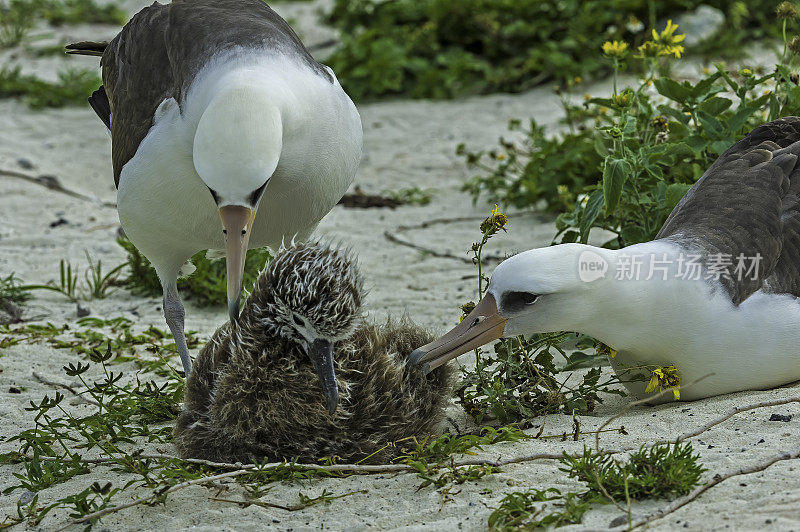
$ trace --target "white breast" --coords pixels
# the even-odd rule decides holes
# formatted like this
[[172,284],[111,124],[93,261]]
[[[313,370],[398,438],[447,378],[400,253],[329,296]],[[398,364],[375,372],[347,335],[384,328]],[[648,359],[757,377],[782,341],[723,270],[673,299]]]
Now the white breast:
[[160,272],[176,269],[191,255],[199,250],[223,248],[224,244],[216,206],[209,191],[196,172],[192,160],[193,141],[198,121],[217,84],[243,77],[269,87],[280,105],[283,128],[283,148],[278,166],[269,182],[258,210],[250,246],[278,245],[282,239],[308,235],[328,211],[335,205],[351,183],[360,160],[362,137],[360,118],[356,109],[337,81],[333,84],[304,65],[277,54],[266,55],[262,52],[244,55],[240,52],[235,56],[216,57],[200,74],[188,92],[182,110],[173,99],[165,100],[156,113],[153,125],[134,156],[122,169],[118,197],[120,220],[127,234]]

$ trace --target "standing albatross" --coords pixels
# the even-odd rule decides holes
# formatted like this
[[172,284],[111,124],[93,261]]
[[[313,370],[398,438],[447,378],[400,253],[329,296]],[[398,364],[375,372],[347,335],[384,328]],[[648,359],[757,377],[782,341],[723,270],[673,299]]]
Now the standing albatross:
[[103,85],[92,96],[89,102],[111,132],[113,165],[119,216],[124,232],[155,268],[163,286],[165,319],[174,336],[187,376],[192,366],[184,335],[184,310],[176,288],[180,268],[196,251],[225,249],[227,265],[227,294],[230,319],[237,319],[244,263],[247,247],[276,246],[284,237],[305,239],[351,185],[361,156],[362,132],[359,114],[331,69],[314,61],[289,25],[261,0],[176,0],[167,5],[155,3],[136,14],[110,43],[79,43],[68,46],[71,54],[102,55]]
[[[632,367],[675,366],[683,384],[698,383],[679,392],[681,399],[690,400],[747,389],[764,389],[800,380],[800,133],[800,117],[788,117],[758,127],[718,158],[673,210],[655,240],[613,251],[574,243],[526,251],[503,262],[494,270],[487,294],[464,321],[440,339],[417,349],[411,358],[431,368],[497,338],[564,330],[589,334],[618,351],[611,364],[626,381]],[[645,382],[626,382],[633,395],[646,398]]]

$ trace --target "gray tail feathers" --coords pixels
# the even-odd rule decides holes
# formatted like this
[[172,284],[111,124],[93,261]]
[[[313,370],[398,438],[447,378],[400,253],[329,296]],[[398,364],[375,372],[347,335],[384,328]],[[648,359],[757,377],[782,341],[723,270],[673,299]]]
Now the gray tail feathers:
[[108,41],[83,41],[76,43],[70,44],[66,46],[67,54],[95,56],[102,56],[105,49],[108,45]]
[[98,116],[104,123],[109,130],[111,126],[111,111],[108,97],[102,84],[98,89],[94,91],[88,99],[91,106]]

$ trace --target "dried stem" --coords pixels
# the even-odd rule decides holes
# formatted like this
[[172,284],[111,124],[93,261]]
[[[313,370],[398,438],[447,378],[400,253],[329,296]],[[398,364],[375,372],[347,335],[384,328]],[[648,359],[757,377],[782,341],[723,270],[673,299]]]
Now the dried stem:
[[[629,403],[615,415],[607,419],[597,430],[595,435],[596,451],[599,451],[599,438],[600,434],[606,426],[626,413],[633,407],[650,402],[668,393],[673,393],[671,389],[666,388],[661,390],[657,393],[642,399]],[[697,379],[688,385],[682,386],[682,390],[690,387],[715,374],[711,373]]]
[[35,371],[31,373],[35,379],[44,384],[57,388],[61,388],[70,392],[84,403],[93,405],[99,407],[103,407],[100,403],[94,400],[86,398],[72,387],[66,384],[53,381],[47,379]]
[[85,515],[68,523],[57,531],[59,532],[71,526],[89,521],[118,511],[149,502],[177,491],[192,486],[213,483],[219,480],[243,475],[253,470],[255,468],[246,468],[206,477],[195,479],[177,484],[167,489],[158,490],[154,491],[152,495],[135,500],[129,503],[111,507]]
[[6,176],[20,179],[42,186],[46,188],[69,196],[78,199],[94,203],[104,207],[116,208],[116,203],[104,201],[70,190],[64,187],[56,177],[47,175],[31,176],[17,171],[0,169],[0,176]]

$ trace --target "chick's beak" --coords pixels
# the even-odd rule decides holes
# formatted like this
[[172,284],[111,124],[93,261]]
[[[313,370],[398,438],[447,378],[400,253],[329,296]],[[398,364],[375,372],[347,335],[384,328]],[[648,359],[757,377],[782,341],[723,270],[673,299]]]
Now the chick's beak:
[[244,268],[250,235],[255,214],[255,210],[242,206],[223,206],[219,210],[226,242],[227,290],[228,305],[230,318],[233,323],[239,316],[239,308]]
[[338,387],[335,375],[334,364],[334,347],[331,341],[323,339],[315,339],[308,347],[307,351],[318,375],[325,399],[325,404],[329,413],[333,415],[338,405]]
[[415,350],[409,357],[409,363],[422,365],[423,371],[427,373],[460,355],[502,337],[507,320],[501,317],[498,313],[496,302],[493,294],[487,294],[463,320],[460,324],[440,338]]

